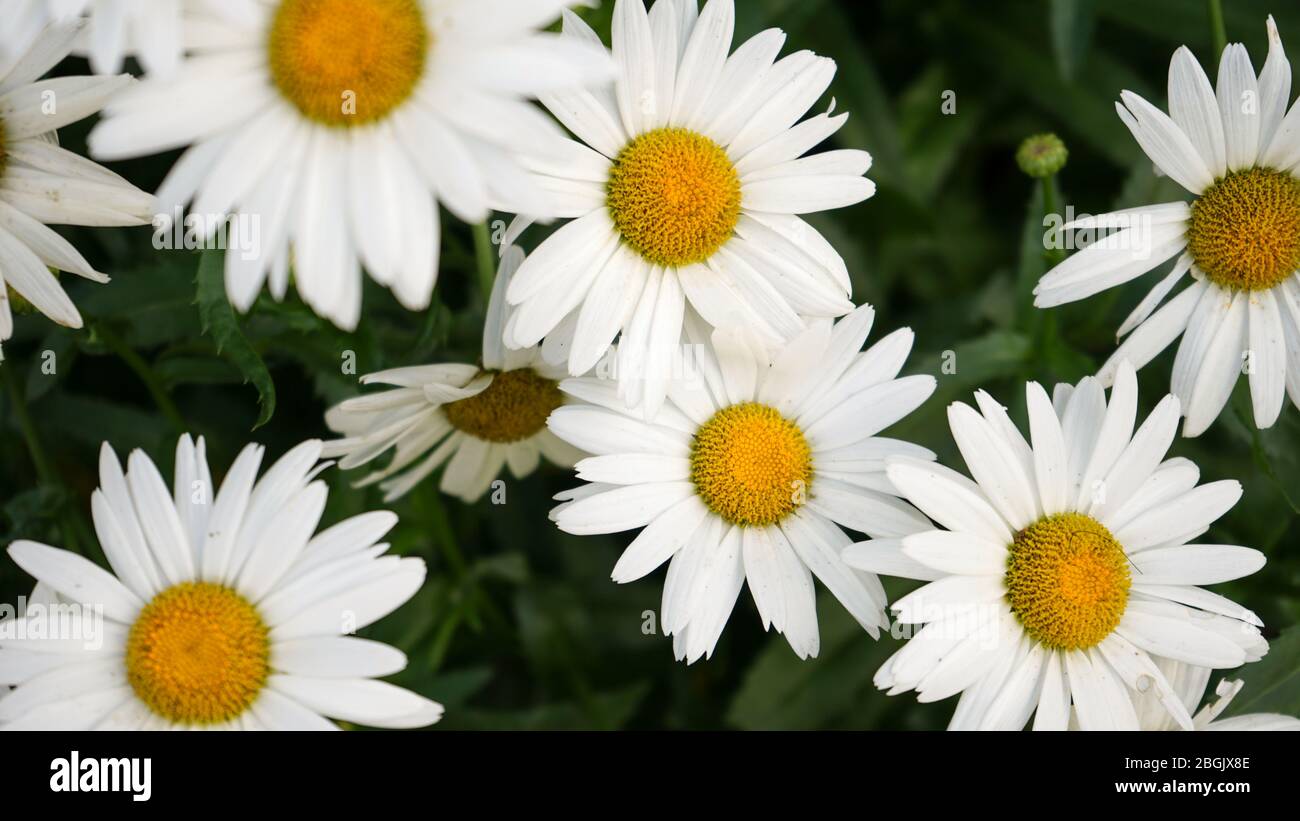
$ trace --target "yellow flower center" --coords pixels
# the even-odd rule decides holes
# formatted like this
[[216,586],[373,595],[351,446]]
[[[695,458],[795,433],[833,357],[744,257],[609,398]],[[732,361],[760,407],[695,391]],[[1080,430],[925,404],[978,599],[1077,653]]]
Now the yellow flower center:
[[273,15],[268,44],[271,79],[278,91],[307,118],[326,125],[341,127],[367,124],[381,119],[407,100],[423,75],[431,39],[419,0],[283,0]]
[[516,370],[496,373],[488,388],[475,396],[449,403],[442,408],[454,427],[476,438],[497,443],[511,443],[529,438],[543,429],[550,414],[562,404],[563,398],[556,381],[542,377],[528,367]]
[[208,725],[226,722],[243,714],[256,700],[268,677],[270,648],[267,629],[256,609],[233,589],[206,582],[186,582],[161,591],[144,608],[129,631],[126,654],[127,679],[137,696],[155,713],[175,723],[186,725]]
[[682,128],[664,128],[644,133],[626,145],[612,163],[607,189],[607,204],[611,218],[626,243],[648,261],[663,266],[682,267],[708,260],[731,236],[740,216],[741,186],[739,177],[726,152],[709,138]]
[[765,526],[781,521],[806,500],[813,473],[811,450],[800,428],[770,406],[749,402],[726,407],[719,411],[696,432],[691,452],[691,478],[699,495],[709,509],[729,523],[742,526]]
[[1253,168],[1229,174],[1216,182],[1193,203],[1187,234],[1189,250],[1197,266],[1211,281],[1229,290],[1267,290],[1279,284],[1300,267],[1300,180],[1290,174],[1265,168]]
[[1117,627],[1126,609],[1130,584],[1129,560],[1123,549],[1104,526],[1091,517],[1076,512],[1047,516],[1017,533],[1010,548],[1005,580],[1010,607],[1029,636],[1050,649],[1085,649],[1097,645]]

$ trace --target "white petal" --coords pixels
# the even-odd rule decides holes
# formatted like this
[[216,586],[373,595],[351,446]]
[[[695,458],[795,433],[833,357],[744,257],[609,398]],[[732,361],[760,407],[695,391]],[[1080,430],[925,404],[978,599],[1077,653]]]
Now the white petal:
[[563,531],[577,535],[619,532],[647,525],[662,513],[686,498],[695,494],[695,486],[689,482],[669,482],[621,487],[575,502],[558,513],[555,521]]
[[[947,573],[919,562],[903,551],[903,542],[899,539],[877,539],[852,544],[842,551],[841,557],[845,564],[856,569],[877,574],[926,581],[934,581],[947,575]],[[938,534],[944,531],[933,531]]]
[[1192,386],[1190,398],[1185,404],[1186,419],[1183,435],[1189,437],[1198,436],[1208,428],[1224,407],[1241,372],[1245,349],[1247,345],[1249,294],[1239,291],[1232,298],[1232,302],[1209,343],[1209,349]]
[[1252,574],[1264,566],[1265,558],[1260,551],[1246,547],[1219,545],[1182,545],[1174,547],[1160,548],[1142,551],[1132,557],[1136,581],[1144,585],[1211,585],[1233,580]]
[[1286,374],[1288,365],[1281,311],[1272,291],[1264,290],[1253,293],[1248,301],[1248,331],[1249,381],[1255,425],[1261,429],[1269,428],[1276,422],[1284,403]]
[[1112,355],[1098,372],[1097,377],[1104,385],[1112,384],[1120,362],[1129,361],[1137,370],[1146,365],[1187,329],[1189,321],[1205,290],[1205,286],[1198,283],[1185,289],[1137,328]]
[[1144,151],[1162,171],[1192,193],[1199,194],[1213,182],[1213,175],[1187,136],[1168,116],[1139,96],[1125,90],[1121,95],[1124,106],[1116,104],[1117,111]]
[[1217,99],[1204,70],[1188,48],[1184,45],[1174,52],[1169,71],[1168,94],[1171,118],[1187,135],[1214,176],[1222,176],[1227,170],[1223,123]]
[[326,678],[379,677],[397,673],[406,667],[407,659],[401,651],[380,642],[349,636],[326,636],[296,639],[277,643],[272,649],[271,665],[277,671],[298,675]]
[[1259,77],[1260,113],[1259,155],[1262,160],[1286,112],[1291,90],[1291,67],[1286,55],[1273,18],[1269,16],[1267,22],[1269,49],[1267,59]]
[[15,541],[8,549],[10,557],[29,574],[46,584],[73,603],[102,606],[107,617],[130,625],[145,603],[118,581],[114,576],[86,559],[73,553],[30,541]]
[[941,531],[929,531],[908,536],[902,539],[903,553],[921,564],[948,574],[983,576],[999,576],[1006,571],[1007,559],[1007,549],[1005,545],[981,539],[975,536]]
[[887,461],[887,475],[904,496],[924,513],[950,530],[974,534],[995,543],[1010,544],[1013,536],[1011,529],[989,502],[979,487],[969,480],[945,467],[907,457],[894,457]]
[[315,711],[337,719],[371,726],[397,729],[421,727],[437,722],[442,717],[442,706],[412,692],[384,682],[358,678],[348,679],[324,679],[285,675],[272,675],[268,681],[269,687]]
[[616,583],[627,583],[643,577],[659,567],[687,544],[707,515],[709,511],[697,496],[691,495],[673,505],[651,521],[623,552],[613,570],[612,577]]
[[1042,510],[1046,516],[1064,511],[1069,499],[1070,479],[1065,440],[1058,417],[1042,386],[1035,382],[1027,384],[1027,401],[1033,445],[1034,473],[1041,500]]
[[1240,498],[1242,491],[1240,483],[1234,480],[1222,480],[1200,486],[1172,500],[1148,510],[1115,532],[1116,539],[1131,553],[1162,544],[1178,544],[1198,533],[1233,507]]
[[1173,395],[1167,395],[1142,425],[1124,450],[1115,460],[1096,492],[1092,493],[1086,512],[1104,522],[1108,520],[1110,512],[1119,510],[1142,486],[1160,465],[1176,434],[1179,417],[1179,402]]
[[1257,78],[1244,44],[1229,44],[1223,53],[1219,68],[1216,92],[1223,121],[1228,171],[1236,171],[1253,165],[1259,150],[1260,104]]
[[883,611],[884,602],[883,591],[875,577],[861,574],[845,565],[839,553],[850,541],[835,525],[819,520],[818,515],[802,510],[782,521],[780,528],[799,557],[845,607],[858,623],[875,638],[879,629],[887,624]]
[[1016,529],[1025,527],[1037,518],[1038,503],[1036,490],[1020,463],[1008,450],[986,420],[970,407],[961,403],[955,403],[948,408],[948,416],[953,436],[972,475],[1004,518]]

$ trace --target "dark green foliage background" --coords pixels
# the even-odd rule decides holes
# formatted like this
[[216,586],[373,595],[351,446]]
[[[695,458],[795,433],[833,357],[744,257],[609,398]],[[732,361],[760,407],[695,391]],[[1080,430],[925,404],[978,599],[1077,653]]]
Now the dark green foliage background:
[[[1091,213],[1183,196],[1172,183],[1158,179],[1115,114],[1113,103],[1125,87],[1163,105],[1168,59],[1185,42],[1215,75],[1209,12],[1203,0],[940,1],[738,0],[738,38],[775,25],[789,32],[788,49],[813,49],[840,64],[831,93],[851,117],[835,142],[873,152],[879,195],[858,206],[814,219],[850,263],[855,299],[879,310],[874,339],[900,326],[914,327],[919,342],[906,371],[939,376],[933,400],[891,432],[933,448],[948,465],[963,468],[946,428],[945,407],[984,386],[1024,420],[1023,381],[1074,381],[1094,371],[1115,346],[1114,330],[1145,291],[1140,282],[1056,311],[1033,310],[1029,290],[1045,269],[1041,192],[1014,167],[1013,154],[1021,138],[1050,129],[1066,139],[1072,156],[1060,179],[1063,203]],[[608,575],[628,536],[577,538],[558,533],[545,517],[552,494],[575,483],[564,471],[546,468],[524,482],[509,482],[506,505],[461,505],[426,482],[395,507],[402,521],[391,537],[396,551],[426,558],[430,580],[416,598],[366,633],[401,647],[411,662],[396,681],[447,704],[446,728],[943,728],[953,702],[919,706],[911,695],[889,698],[872,687],[871,675],[899,642],[889,637],[874,643],[826,594],[820,598],[821,657],[800,663],[780,636],[763,633],[747,591],[743,594],[712,660],[687,667],[672,660],[670,639],[642,633],[643,613],[658,609],[663,572],[621,588]],[[84,331],[61,330],[39,316],[21,316],[5,354],[0,440],[0,543],[31,537],[103,560],[88,523],[98,444],[107,439],[122,454],[141,447],[169,474],[181,429],[205,435],[214,475],[221,476],[245,441],[260,440],[277,456],[301,439],[327,435],[321,416],[326,405],[356,393],[355,376],[342,373],[345,352],[354,351],[359,374],[394,366],[477,358],[483,306],[470,230],[444,215],[445,247],[433,310],[411,314],[367,280],[363,321],[357,334],[342,334],[294,299],[280,305],[264,296],[248,316],[236,317],[225,303],[216,261],[193,253],[153,251],[149,230],[66,230],[95,266],[115,277],[107,287],[64,278],[87,322]],[[1274,430],[1254,432],[1243,379],[1229,408],[1204,437],[1176,442],[1172,453],[1197,460],[1205,481],[1236,477],[1245,485],[1245,498],[1204,539],[1255,546],[1268,554],[1268,566],[1254,577],[1215,588],[1259,612],[1274,646],[1268,659],[1240,673],[1249,684],[1230,712],[1269,710],[1300,714],[1300,452],[1300,411],[1288,404]],[[1266,53],[1264,18],[1271,13],[1300,57],[1300,12],[1291,4],[1233,0],[1225,8],[1228,38],[1246,42],[1258,70]],[[382,505],[376,493],[349,490],[349,477],[333,470],[328,522]],[[1143,415],[1168,391],[1172,349],[1141,373]],[[113,166],[142,188],[156,189],[175,154]],[[7,558],[0,558],[0,600],[12,601],[32,584]],[[64,130],[64,144],[82,152],[89,122]],[[612,1],[587,17],[607,35]],[[57,374],[41,373],[41,351],[56,352]],[[940,373],[942,352],[956,351],[956,374]],[[940,111],[946,90],[955,92],[956,114]],[[85,64],[71,59],[59,73],[85,73]],[[890,596],[902,595],[910,584],[889,581]],[[23,432],[23,407],[37,438]]]

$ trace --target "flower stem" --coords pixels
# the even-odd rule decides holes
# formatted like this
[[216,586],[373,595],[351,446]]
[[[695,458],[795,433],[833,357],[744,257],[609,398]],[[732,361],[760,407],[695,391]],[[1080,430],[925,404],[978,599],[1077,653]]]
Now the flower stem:
[[1227,40],[1221,0],[1208,0],[1209,10],[1215,55],[1221,55],[1227,44]]
[[61,484],[47,457],[42,442],[28,411],[23,389],[14,373],[14,364],[4,366],[0,366],[0,376],[3,380],[13,409],[14,417],[25,440],[30,457],[39,479],[44,483],[55,485]]
[[[1044,213],[1045,217],[1057,214],[1057,192],[1056,175],[1052,174],[1041,179],[1042,186]],[[1053,267],[1063,261],[1066,255],[1064,248],[1049,248],[1046,255],[1049,267]]]
[[162,413],[179,433],[185,433],[188,429],[183,416],[149,364],[106,325],[100,324],[95,326],[96,335],[104,342],[113,353],[123,360],[144,384]]
[[497,266],[495,258],[494,246],[491,240],[490,229],[487,223],[473,225],[473,234],[479,283],[485,302],[490,299],[494,284]]
[[[64,499],[61,504],[67,504],[67,491],[47,455],[39,433],[28,410],[26,396],[13,364],[0,366],[0,380],[4,383],[15,420],[23,436],[39,481],[43,484],[60,491]],[[84,521],[74,512],[59,518],[65,546],[74,552],[81,553],[79,533],[85,535]]]

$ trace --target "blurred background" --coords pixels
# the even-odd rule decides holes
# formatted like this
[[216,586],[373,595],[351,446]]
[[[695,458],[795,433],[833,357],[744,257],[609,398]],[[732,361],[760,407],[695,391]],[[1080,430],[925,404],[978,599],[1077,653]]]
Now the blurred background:
[[[1013,155],[1025,136],[1054,131],[1069,145],[1069,163],[1057,178],[1056,208],[1091,213],[1184,197],[1176,184],[1157,178],[1113,109],[1121,89],[1131,89],[1163,107],[1169,58],[1186,43],[1214,77],[1218,61],[1209,3],[1203,0],[1008,0],[979,2],[891,0],[737,0],[737,42],[771,26],[788,32],[787,51],[809,49],[836,60],[840,69],[827,99],[852,115],[834,142],[871,151],[879,194],[859,206],[812,218],[850,264],[856,301],[878,309],[873,340],[903,325],[915,329],[918,344],[904,372],[936,374],[939,391],[923,408],[887,433],[931,447],[947,465],[964,469],[947,429],[945,407],[983,386],[1024,422],[1024,381],[1071,382],[1094,372],[1115,347],[1114,331],[1161,272],[1080,303],[1044,312],[1032,308],[1030,289],[1049,265],[1043,242],[1044,186],[1019,172]],[[430,581],[412,601],[365,633],[407,651],[411,666],[394,680],[448,705],[442,729],[944,728],[956,700],[920,706],[911,694],[889,698],[870,679],[899,642],[889,635],[873,642],[824,591],[819,600],[821,657],[801,663],[779,635],[764,633],[748,592],[743,593],[712,659],[688,667],[673,660],[670,638],[642,631],[659,605],[664,570],[629,586],[611,583],[609,573],[630,535],[576,538],[558,532],[545,517],[553,494],[578,483],[566,472],[547,466],[524,482],[508,481],[507,504],[464,506],[426,482],[394,506],[402,521],[391,535],[395,551],[426,558]],[[0,544],[26,537],[73,549],[103,563],[88,517],[99,443],[107,439],[121,455],[142,447],[169,476],[177,437],[183,430],[205,435],[214,476],[220,477],[246,441],[262,441],[274,457],[305,438],[329,436],[321,417],[327,405],[358,393],[355,375],[401,365],[477,360],[484,308],[470,230],[444,213],[444,249],[434,307],[424,315],[407,312],[368,279],[360,331],[342,334],[292,297],[280,305],[264,295],[249,315],[236,317],[226,303],[218,267],[194,252],[153,250],[149,228],[65,231],[112,284],[67,283],[87,325],[74,333],[37,316],[19,316],[0,371]],[[1268,554],[1268,566],[1253,577],[1214,588],[1259,613],[1273,647],[1266,660],[1229,675],[1248,683],[1227,713],[1300,710],[1300,411],[1288,403],[1274,429],[1255,432],[1243,379],[1223,416],[1200,440],[1177,440],[1171,452],[1197,461],[1204,481],[1235,477],[1246,487],[1242,502],[1214,526],[1204,541],[1254,546]],[[1265,16],[1274,14],[1284,41],[1300,56],[1300,10],[1292,4],[1229,0],[1222,9],[1227,39],[1246,43],[1258,71],[1266,53]],[[333,471],[326,523],[382,506],[377,490],[351,491],[356,476]],[[1140,373],[1142,416],[1168,391],[1173,347]],[[155,190],[176,154],[111,166],[142,188]],[[30,592],[31,579],[0,556],[0,602]],[[82,153],[89,120],[60,132],[64,145]],[[608,41],[610,1],[584,15]],[[83,61],[69,59],[56,74],[89,73]],[[891,601],[915,585],[888,579]],[[955,373],[940,368],[946,351],[955,353]],[[343,373],[347,351],[355,353],[356,373]],[[545,235],[542,228],[524,235],[529,249]]]

